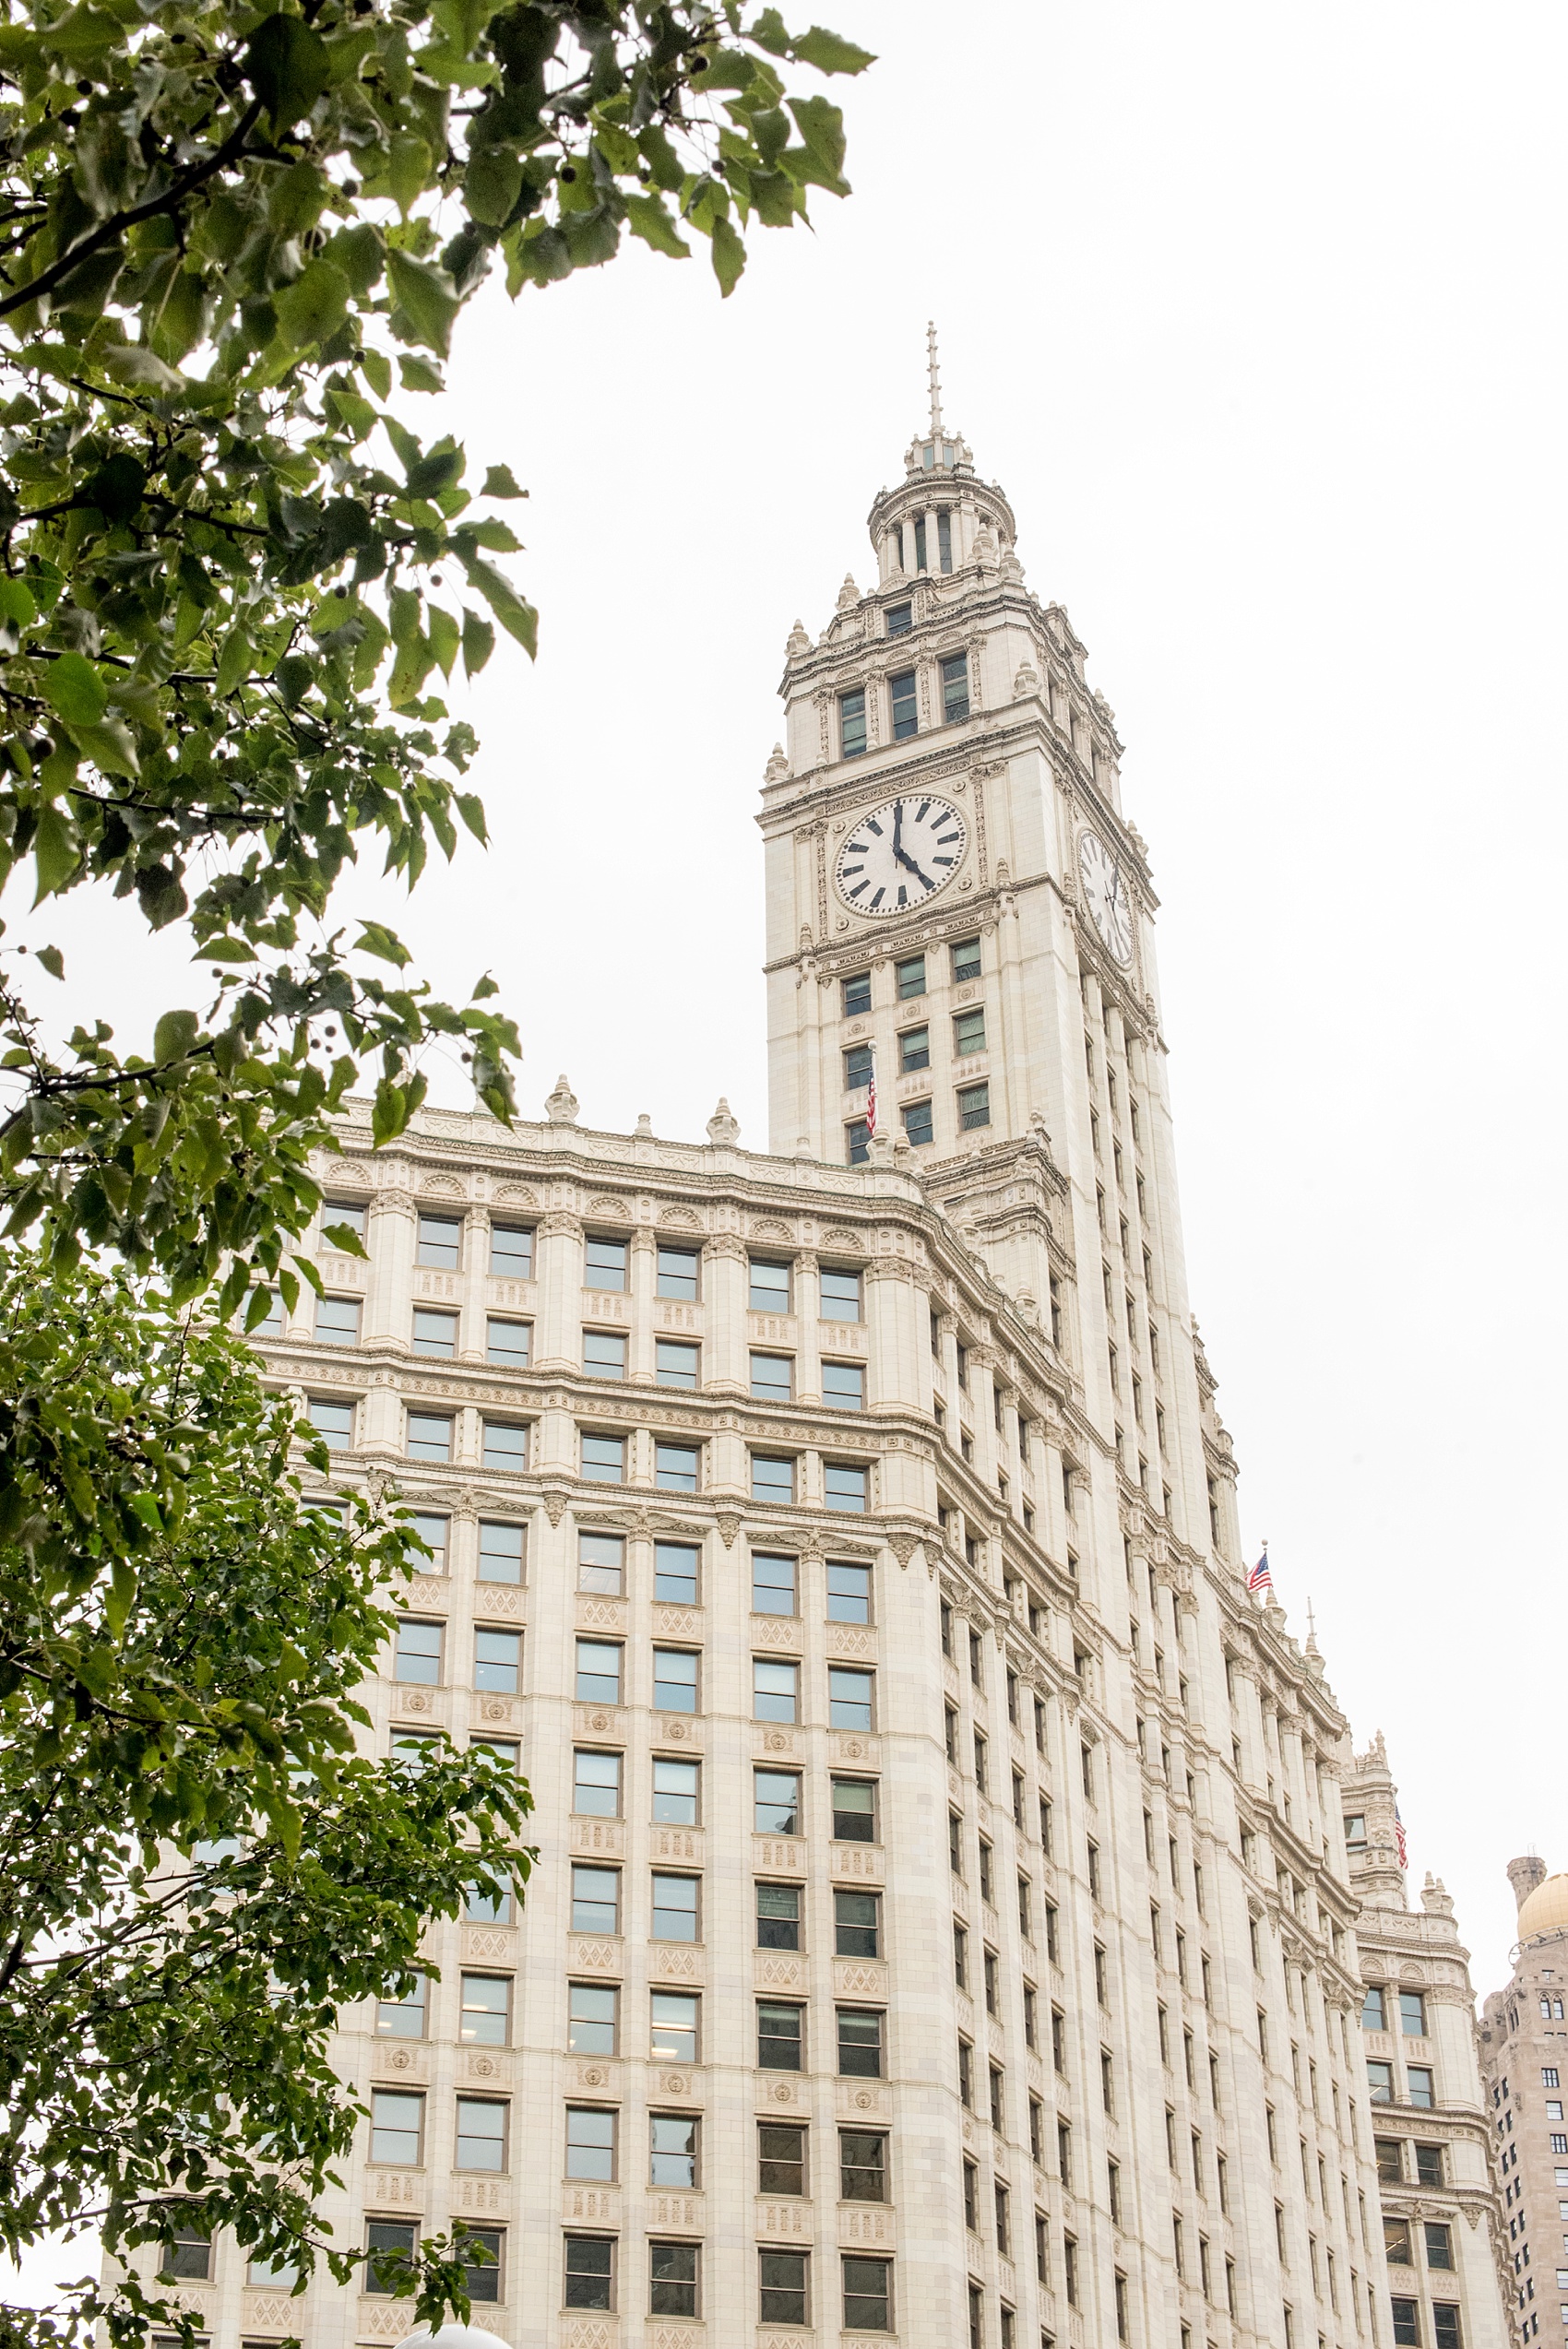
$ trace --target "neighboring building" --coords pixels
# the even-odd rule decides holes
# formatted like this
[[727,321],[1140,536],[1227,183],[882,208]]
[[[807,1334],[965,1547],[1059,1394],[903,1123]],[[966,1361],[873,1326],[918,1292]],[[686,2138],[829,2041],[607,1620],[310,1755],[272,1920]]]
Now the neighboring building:
[[[764,789],[774,1156],[743,1152],[722,1103],[703,1146],[583,1130],[564,1080],[541,1125],[432,1110],[384,1153],[354,1117],[324,1176],[328,1223],[360,1219],[369,1263],[318,1247],[327,1297],[263,1335],[270,1376],[306,1397],[345,1486],[398,1481],[436,1555],[372,1700],[379,1751],[440,1728],[514,1755],[536,1789],[541,1861],[524,1904],[432,1932],[423,2000],[346,2015],[341,2064],[374,2112],[360,2159],[326,2213],[345,2239],[388,2244],[461,2216],[491,2232],[490,2323],[520,2349],[1340,2349],[1392,2343],[1343,1800],[1348,1735],[1316,1653],[1246,1592],[1229,1444],[1187,1300],[1144,844],[1122,813],[1116,730],[1063,612],[1026,589],[1007,504],[936,417],[872,513],[878,585],[844,590],[826,635],[789,640],[788,737]],[[220,2349],[303,2328],[313,2349],[395,2339],[407,2307],[321,2284],[292,2305],[220,2243],[192,2293]],[[866,1131],[873,1049],[883,1132]]]
[[1518,1905],[1518,1936],[1513,1976],[1506,1989],[1487,1997],[1480,2033],[1481,2058],[1502,2178],[1517,2341],[1568,2349],[1568,2124],[1564,2118],[1564,2093],[1568,2079],[1568,1874],[1547,1875],[1543,1861],[1532,1856],[1510,1861],[1507,1871]]
[[1450,1896],[1429,1873],[1418,1913],[1408,1909],[1396,1791],[1381,1732],[1344,1781],[1345,1829],[1353,1885],[1362,1903],[1355,1928],[1365,1997],[1361,2020],[1372,2103],[1395,2342],[1431,2349],[1504,2349],[1513,2338],[1504,2311],[1506,2257],[1499,2189],[1491,2157],[1491,2130],[1479,2063],[1474,1991]]

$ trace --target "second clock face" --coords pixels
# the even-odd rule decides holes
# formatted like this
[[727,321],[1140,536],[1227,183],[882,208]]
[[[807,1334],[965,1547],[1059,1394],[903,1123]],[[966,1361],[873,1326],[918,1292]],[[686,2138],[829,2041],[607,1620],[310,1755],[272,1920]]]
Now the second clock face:
[[1131,896],[1115,858],[1094,833],[1085,833],[1079,843],[1079,869],[1085,899],[1099,934],[1117,963],[1125,967],[1132,963],[1134,940]]
[[836,861],[836,883],[840,895],[851,909],[867,915],[890,916],[913,908],[935,893],[952,877],[963,857],[967,836],[964,818],[948,801],[927,795],[912,794],[892,801],[861,816],[850,829]]

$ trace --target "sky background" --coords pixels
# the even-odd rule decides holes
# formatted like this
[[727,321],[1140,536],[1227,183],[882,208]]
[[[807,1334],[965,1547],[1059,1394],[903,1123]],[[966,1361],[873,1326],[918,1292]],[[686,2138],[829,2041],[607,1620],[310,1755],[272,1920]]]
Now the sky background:
[[[672,266],[642,250],[515,305],[487,291],[458,332],[447,411],[477,467],[504,458],[530,489],[515,574],[542,611],[538,667],[505,647],[471,697],[494,844],[400,896],[360,886],[448,991],[492,967],[524,1033],[527,1115],[567,1071],[588,1124],[696,1138],[722,1091],[752,1147],[766,1146],[757,786],[781,716],[775,696],[790,623],[821,631],[845,573],[873,575],[863,516],[924,415],[924,322],[939,322],[946,416],[1014,502],[1029,586],[1065,605],[1124,739],[1123,805],[1151,845],[1191,1292],[1239,1453],[1248,1553],[1267,1535],[1278,1594],[1301,1635],[1310,1597],[1331,1680],[1363,1746],[1381,1726],[1400,1786],[1413,1869],[1446,1879],[1483,1993],[1505,1976],[1515,1910],[1503,1866],[1529,1847],[1568,1869],[1562,1796],[1563,1048],[1558,960],[1564,841],[1563,12],[1558,6],[1296,5],[821,0],[826,18],[882,56],[843,96],[854,197],[814,200],[816,234],[756,232],[755,259],[727,303],[702,261]],[[114,1003],[127,1041],[166,1003],[199,1000],[173,948],[148,949],[120,909],[84,902],[51,914],[80,1001]]]

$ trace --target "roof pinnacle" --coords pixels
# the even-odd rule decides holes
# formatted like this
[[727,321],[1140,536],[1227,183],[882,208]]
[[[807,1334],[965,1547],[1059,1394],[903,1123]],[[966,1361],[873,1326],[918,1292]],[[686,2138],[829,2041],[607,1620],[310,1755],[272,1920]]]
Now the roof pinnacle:
[[936,331],[933,322],[928,322],[927,335],[928,350],[928,370],[931,407],[931,432],[933,439],[940,437],[943,430]]

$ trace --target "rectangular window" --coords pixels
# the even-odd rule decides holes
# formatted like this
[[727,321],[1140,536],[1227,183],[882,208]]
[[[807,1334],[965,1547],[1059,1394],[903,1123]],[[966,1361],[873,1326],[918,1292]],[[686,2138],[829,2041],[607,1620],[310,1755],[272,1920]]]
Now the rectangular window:
[[758,1833],[793,1837],[801,1833],[801,1776],[798,1773],[760,1770],[754,1773],[754,1828]]
[[572,1895],[571,1931],[586,1934],[612,1935],[619,1934],[619,1904],[621,1878],[619,1869],[575,1863],[572,1869]]
[[753,1257],[749,1260],[749,1305],[752,1310],[787,1317],[791,1311],[791,1266],[788,1262]]
[[799,1720],[799,1685],[800,1667],[795,1663],[754,1657],[754,1719],[794,1723]]
[[[318,1342],[345,1347],[356,1346],[359,1341],[362,1307],[358,1299],[326,1295],[316,1300],[315,1334]],[[441,1316],[442,1321],[448,1322],[455,1335],[456,1316]],[[416,1314],[416,1329],[420,1316]],[[416,1336],[416,1350],[420,1350]]]
[[517,1370],[527,1369],[531,1354],[531,1324],[493,1316],[487,1317],[487,1360],[492,1365]]
[[568,2052],[577,2055],[613,2055],[617,2052],[618,1989],[612,1986],[575,1982],[569,1985]]
[[864,1091],[871,1086],[873,1071],[873,1053],[870,1045],[855,1045],[845,1050],[842,1055],[843,1066],[843,1089],[847,1092]]
[[509,2044],[511,1979],[507,1977],[465,1973],[461,1978],[461,2007],[460,2037],[461,2043],[504,2046]]
[[619,1484],[624,1481],[626,1441],[621,1437],[585,1431],[580,1435],[581,1457],[580,1472],[584,1480]]
[[758,2124],[758,2193],[765,2195],[802,2196],[806,2190],[806,2130],[794,2124],[763,2122]]
[[574,1756],[574,1811],[576,1815],[619,1817],[621,1812],[622,1757],[619,1753],[577,1748]]
[[875,1842],[876,1838],[875,1799],[876,1781],[836,1776],[830,1780],[832,1812],[832,1837],[837,1841]]
[[982,1082],[958,1089],[956,1099],[960,1129],[968,1131],[988,1126],[991,1121],[988,1083]]
[[809,2322],[808,2254],[804,2252],[760,2249],[758,2255],[759,2277],[759,2314],[762,2324],[805,2326]]
[[649,2240],[649,2315],[695,2318],[697,2314],[698,2245],[693,2242]]
[[389,2296],[393,2292],[395,2275],[404,2272],[402,2260],[389,2259],[384,2266],[375,2255],[379,2253],[401,2254],[410,2259],[416,2248],[416,2226],[414,2223],[370,2219],[366,2226],[366,2249],[370,2255],[364,2265],[362,2291],[371,2296]]
[[841,979],[841,1014],[846,1018],[860,1016],[870,1013],[872,1006],[871,975],[868,970]]
[[694,1344],[659,1338],[656,1342],[656,1381],[659,1385],[694,1391],[699,1385],[700,1364],[700,1347]]
[[1430,2109],[1435,2106],[1434,2077],[1431,2068],[1407,2066],[1407,2082],[1408,2102],[1413,2106]]
[[760,1949],[800,1950],[801,1892],[799,1885],[760,1882],[755,1885],[756,1946]]
[[882,2203],[887,2201],[887,2158],[888,2138],[882,2132],[843,2129],[839,2132],[840,2200]]
[[1442,2144],[1418,2143],[1414,2147],[1417,2182],[1423,2187],[1442,2187],[1446,2183],[1443,2148]]
[[653,1702],[657,1709],[672,1713],[695,1713],[698,1708],[698,1655],[696,1652],[656,1646],[653,1653],[654,1680]]
[[830,1407],[856,1410],[863,1409],[865,1402],[865,1369],[860,1364],[823,1360],[821,1367],[824,1405]]
[[828,1560],[827,1565],[827,1616],[829,1620],[865,1624],[871,1622],[871,1568]]
[[460,1252],[461,1219],[421,1212],[417,1217],[417,1263],[422,1266],[455,1270],[458,1267]]
[[792,1394],[793,1358],[790,1357],[753,1351],[750,1356],[750,1391],[753,1398],[789,1403]]
[[485,1467],[524,1472],[528,1465],[529,1430],[525,1424],[502,1422],[486,1419],[481,1424],[481,1462]]
[[657,1293],[659,1298],[695,1301],[700,1294],[700,1252],[695,1249],[661,1244],[657,1250]]
[[869,1507],[870,1470],[855,1464],[824,1461],[824,1499],[827,1510],[844,1513],[865,1513]]
[[840,756],[846,759],[864,753],[867,747],[865,689],[860,688],[839,695]]
[[512,1921],[512,1892],[509,1885],[497,1886],[490,1881],[470,1886],[465,1896],[463,1915],[465,1922],[490,1925],[509,1925]]
[[1430,2269],[1451,2271],[1455,2265],[1451,2227],[1447,2224],[1429,2221],[1423,2226],[1426,2263]]
[[652,2061],[695,2065],[698,2060],[698,1999],[691,1994],[654,1991],[650,1997],[651,2023],[650,2054]]
[[821,1319],[838,1323],[858,1323],[862,1320],[862,1296],[861,1276],[859,1271],[824,1266],[819,1275],[820,1296],[819,1310]]
[[868,1122],[862,1119],[849,1121],[846,1126],[846,1163],[850,1166],[863,1165],[869,1162],[871,1135]]
[[659,1489],[682,1491],[696,1491],[699,1486],[700,1461],[699,1447],[693,1445],[659,1441],[655,1450],[656,1485]]
[[381,2165],[417,2165],[422,2158],[424,2098],[422,2094],[382,2090],[372,2091],[371,2160]]
[[569,2310],[583,2309],[611,2311],[613,2307],[613,2238],[567,2235],[564,2243],[564,2306]]
[[624,1542],[623,1536],[581,1531],[578,1535],[577,1589],[582,1593],[601,1596],[621,1596],[624,1592]]
[[754,1551],[752,1555],[752,1612],[787,1617],[795,1615],[797,1560],[793,1556]]
[[589,1235],[585,1238],[585,1286],[601,1291],[624,1293],[627,1286],[627,1244],[623,1240]]
[[874,1675],[871,1672],[833,1666],[829,1670],[830,1726],[853,1730],[870,1731],[873,1726]]
[[888,679],[893,739],[896,742],[913,737],[918,731],[918,714],[916,673],[913,670],[893,675]]
[[1424,2036],[1426,2033],[1425,2000],[1421,1991],[1402,1991],[1398,1994],[1402,2036]]
[[621,1644],[580,1639],[576,1642],[575,1694],[579,1702],[617,1705],[620,1702],[623,1650]]
[[760,1454],[754,1452],[750,1456],[752,1497],[754,1501],[778,1503],[792,1503],[794,1497],[794,1477],[795,1464],[792,1458]]
[[1386,2026],[1384,1993],[1381,1987],[1368,1986],[1364,1992],[1361,2023],[1363,2029],[1382,2032]]
[[842,2008],[837,2010],[837,2068],[841,2076],[881,2078],[883,2070],[883,2015],[877,2011]]
[[620,1381],[625,1378],[627,1359],[627,1338],[623,1333],[586,1328],[583,1334],[583,1368],[586,1376]]
[[1436,2302],[1432,2303],[1433,2349],[1464,2349],[1459,2306]]
[[1385,2257],[1390,2264],[1408,2266],[1413,2264],[1413,2252],[1409,2222],[1405,2219],[1384,2214],[1383,2221]]
[[[330,1453],[351,1448],[354,1430],[354,1406],[352,1403],[312,1395],[307,1402],[307,1423]],[[410,1416],[410,1439],[411,1451],[412,1424]],[[449,1453],[444,1453],[434,1456],[447,1457]],[[449,1431],[450,1421],[444,1423]]]
[[1402,2153],[1402,2140],[1376,2139],[1374,2142],[1377,2176],[1380,2183],[1400,2183],[1403,2179]]
[[367,1231],[367,1208],[365,1203],[329,1198],[323,1201],[321,1212],[323,1239],[336,1230],[345,1230],[363,1244]]
[[165,2246],[159,2272],[161,2278],[208,2281],[211,2272],[211,2237],[198,2227],[187,2224],[175,2227]]
[[901,1032],[898,1038],[899,1074],[917,1073],[929,1068],[931,1062],[929,1025],[922,1025]]
[[1421,2339],[1419,2319],[1418,2303],[1412,2298],[1396,2296],[1391,2299],[1392,2337],[1396,2349],[1420,2349]]
[[424,2036],[427,2007],[427,1979],[422,1973],[410,1976],[403,1993],[397,1998],[383,1998],[377,2003],[376,2035],[420,2039]]
[[970,706],[967,655],[959,654],[944,659],[941,663],[944,720],[949,723],[961,721],[968,717]]
[[458,1318],[454,1312],[415,1307],[412,1319],[413,1348],[415,1354],[441,1358],[452,1358],[456,1355]]
[[980,942],[979,936],[953,943],[950,949],[951,976],[955,984],[978,980],[981,975],[981,957]]
[[406,1449],[409,1457],[436,1462],[449,1462],[452,1455],[453,1421],[451,1416],[422,1413],[410,1410],[407,1414]]
[[440,1683],[443,1648],[443,1625],[438,1622],[404,1619],[398,1627],[395,1657],[395,1678],[398,1682],[433,1685]]
[[953,1020],[955,1057],[966,1057],[986,1050],[985,1013],[981,1007],[957,1014]]
[[844,2327],[861,2331],[889,2331],[892,2324],[890,2283],[892,2263],[889,2260],[845,2255],[842,2260]]
[[464,2287],[472,2301],[487,2303],[497,2303],[502,2296],[502,2256],[504,2246],[503,2231],[499,2229],[467,2227],[468,2255],[463,2271]]
[[492,1275],[522,1279],[532,1278],[534,1232],[531,1228],[493,1224],[491,1228],[489,1270]]
[[797,2003],[757,2001],[758,2064],[760,2069],[799,2071],[802,2068],[803,2007]]
[[474,1689],[505,1693],[517,1693],[520,1686],[521,1633],[479,1626],[475,1632]]
[[662,1603],[695,1607],[698,1602],[698,1570],[700,1552],[696,1546],[656,1541],[654,1554],[655,1576],[654,1598]]
[[[910,632],[912,625],[912,605],[907,602],[887,608],[885,615],[886,635],[892,637]],[[899,567],[903,567],[900,555]]]
[[694,2115],[655,2113],[650,2115],[650,2185],[690,2189],[697,2186],[698,2120]]
[[898,1000],[913,1000],[926,993],[926,962],[924,954],[898,960],[895,966],[897,992]]
[[920,1102],[906,1104],[900,1112],[906,1136],[911,1146],[920,1146],[931,1143],[933,1137],[932,1103],[929,1099]]
[[836,1890],[834,1893],[835,1954],[841,1957],[873,1958],[880,1957],[880,1896],[874,1892]]
[[521,1583],[524,1548],[524,1528],[520,1525],[496,1521],[481,1521],[479,1528],[479,1557],[477,1577],[478,1581],[517,1584]]
[[653,1791],[652,1818],[657,1822],[693,1825],[699,1823],[700,1766],[697,1762],[656,1757],[653,1762]]
[[695,1877],[655,1872],[652,1878],[652,1935],[659,1940],[695,1942],[699,1940],[699,1880]]

